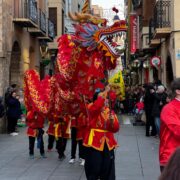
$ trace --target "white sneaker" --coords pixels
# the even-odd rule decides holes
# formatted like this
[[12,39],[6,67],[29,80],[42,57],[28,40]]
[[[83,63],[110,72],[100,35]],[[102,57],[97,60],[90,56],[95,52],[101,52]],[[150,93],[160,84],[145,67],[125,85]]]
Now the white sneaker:
[[11,136],[15,136],[14,133],[10,133]]
[[69,163],[71,164],[75,163],[75,159],[70,159]]
[[82,158],[80,164],[82,166],[84,166],[85,162],[84,158],[83,160]]
[[16,132],[14,132],[14,136],[18,135],[18,133]]
[[15,136],[19,134],[15,132],[13,132],[9,134],[12,136]]

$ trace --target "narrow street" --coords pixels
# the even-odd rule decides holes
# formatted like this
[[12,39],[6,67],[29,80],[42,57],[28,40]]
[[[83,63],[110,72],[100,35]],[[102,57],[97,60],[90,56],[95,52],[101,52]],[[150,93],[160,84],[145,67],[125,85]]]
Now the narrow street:
[[[32,160],[28,158],[28,139],[25,133],[25,128],[19,128],[20,132],[18,136],[13,137],[9,135],[5,134],[0,135],[0,178],[2,180],[58,180],[86,180],[83,167],[80,166],[78,162],[72,165],[67,162],[70,158],[70,140],[68,143],[66,153],[67,158],[63,161],[59,161],[57,153],[55,151],[53,152],[47,153],[47,159],[40,159],[38,150],[35,151],[36,158]],[[121,121],[121,127],[120,132],[115,135],[120,145],[120,147],[116,150],[115,154],[116,158],[116,180],[157,180],[159,175],[158,156],[158,148],[159,140],[152,137],[147,138],[144,134],[145,134],[143,126],[132,126],[129,117],[123,116],[120,121]],[[45,147],[47,147],[47,135],[45,135]]]

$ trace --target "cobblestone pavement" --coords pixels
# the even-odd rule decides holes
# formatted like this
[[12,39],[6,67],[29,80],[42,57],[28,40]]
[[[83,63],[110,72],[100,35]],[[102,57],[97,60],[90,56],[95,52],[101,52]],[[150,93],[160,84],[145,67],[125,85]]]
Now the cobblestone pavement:
[[[7,134],[0,134],[0,180],[85,180],[84,168],[78,164],[78,160],[73,164],[69,164],[68,162],[70,158],[70,139],[67,144],[66,155],[66,159],[63,161],[59,161],[57,153],[55,150],[49,153],[47,151],[47,159],[40,159],[39,152],[36,148],[35,153],[35,159],[29,159],[28,154],[28,139],[25,133],[25,128],[19,128],[20,132],[18,136],[13,137]],[[121,121],[121,127],[120,132],[116,133],[116,138],[120,146],[115,152],[116,164],[116,180],[157,180],[160,173],[159,171],[158,158],[158,150],[159,140],[155,138],[151,137],[145,137],[145,128],[142,126],[132,126],[129,116],[122,116]],[[45,135],[45,147],[47,147],[47,135]]]

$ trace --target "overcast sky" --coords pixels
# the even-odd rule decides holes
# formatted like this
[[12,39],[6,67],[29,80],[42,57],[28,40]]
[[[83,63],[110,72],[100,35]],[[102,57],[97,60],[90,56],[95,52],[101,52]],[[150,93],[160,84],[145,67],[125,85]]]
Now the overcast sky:
[[105,8],[105,18],[111,19],[115,14],[116,13],[112,11],[112,8],[115,6],[118,10],[119,8],[119,12],[118,14],[120,18],[120,19],[124,19],[124,0],[110,0],[104,1],[106,0],[92,0],[92,5],[97,5],[101,6],[104,10]]

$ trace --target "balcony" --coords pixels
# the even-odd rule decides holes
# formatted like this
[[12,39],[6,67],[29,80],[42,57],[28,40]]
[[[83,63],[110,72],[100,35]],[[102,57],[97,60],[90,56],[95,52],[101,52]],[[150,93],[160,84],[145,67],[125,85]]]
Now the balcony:
[[154,30],[153,39],[157,39],[166,38],[169,34],[170,36],[171,30],[171,25],[170,16],[171,12],[170,11],[171,1],[169,0],[160,0],[156,3],[154,11]]
[[14,1],[15,6],[14,13],[14,17],[13,22],[18,25],[24,27],[37,27],[38,25],[38,16],[37,3],[33,0],[24,1],[24,3],[21,3],[21,1],[15,0]]
[[47,22],[48,27],[47,25],[47,30],[48,34],[44,37],[38,37],[38,39],[43,40],[45,40],[49,42],[53,42],[54,37],[55,37],[54,25],[48,18],[47,20],[48,24]]
[[38,27],[34,28],[28,28],[28,32],[33,36],[40,37],[45,37],[46,35],[47,30],[46,25],[46,16],[44,12],[40,9],[39,8],[38,15],[39,13],[38,20]]
[[48,22],[48,35],[52,40],[55,36],[55,34],[54,25],[49,19]]

